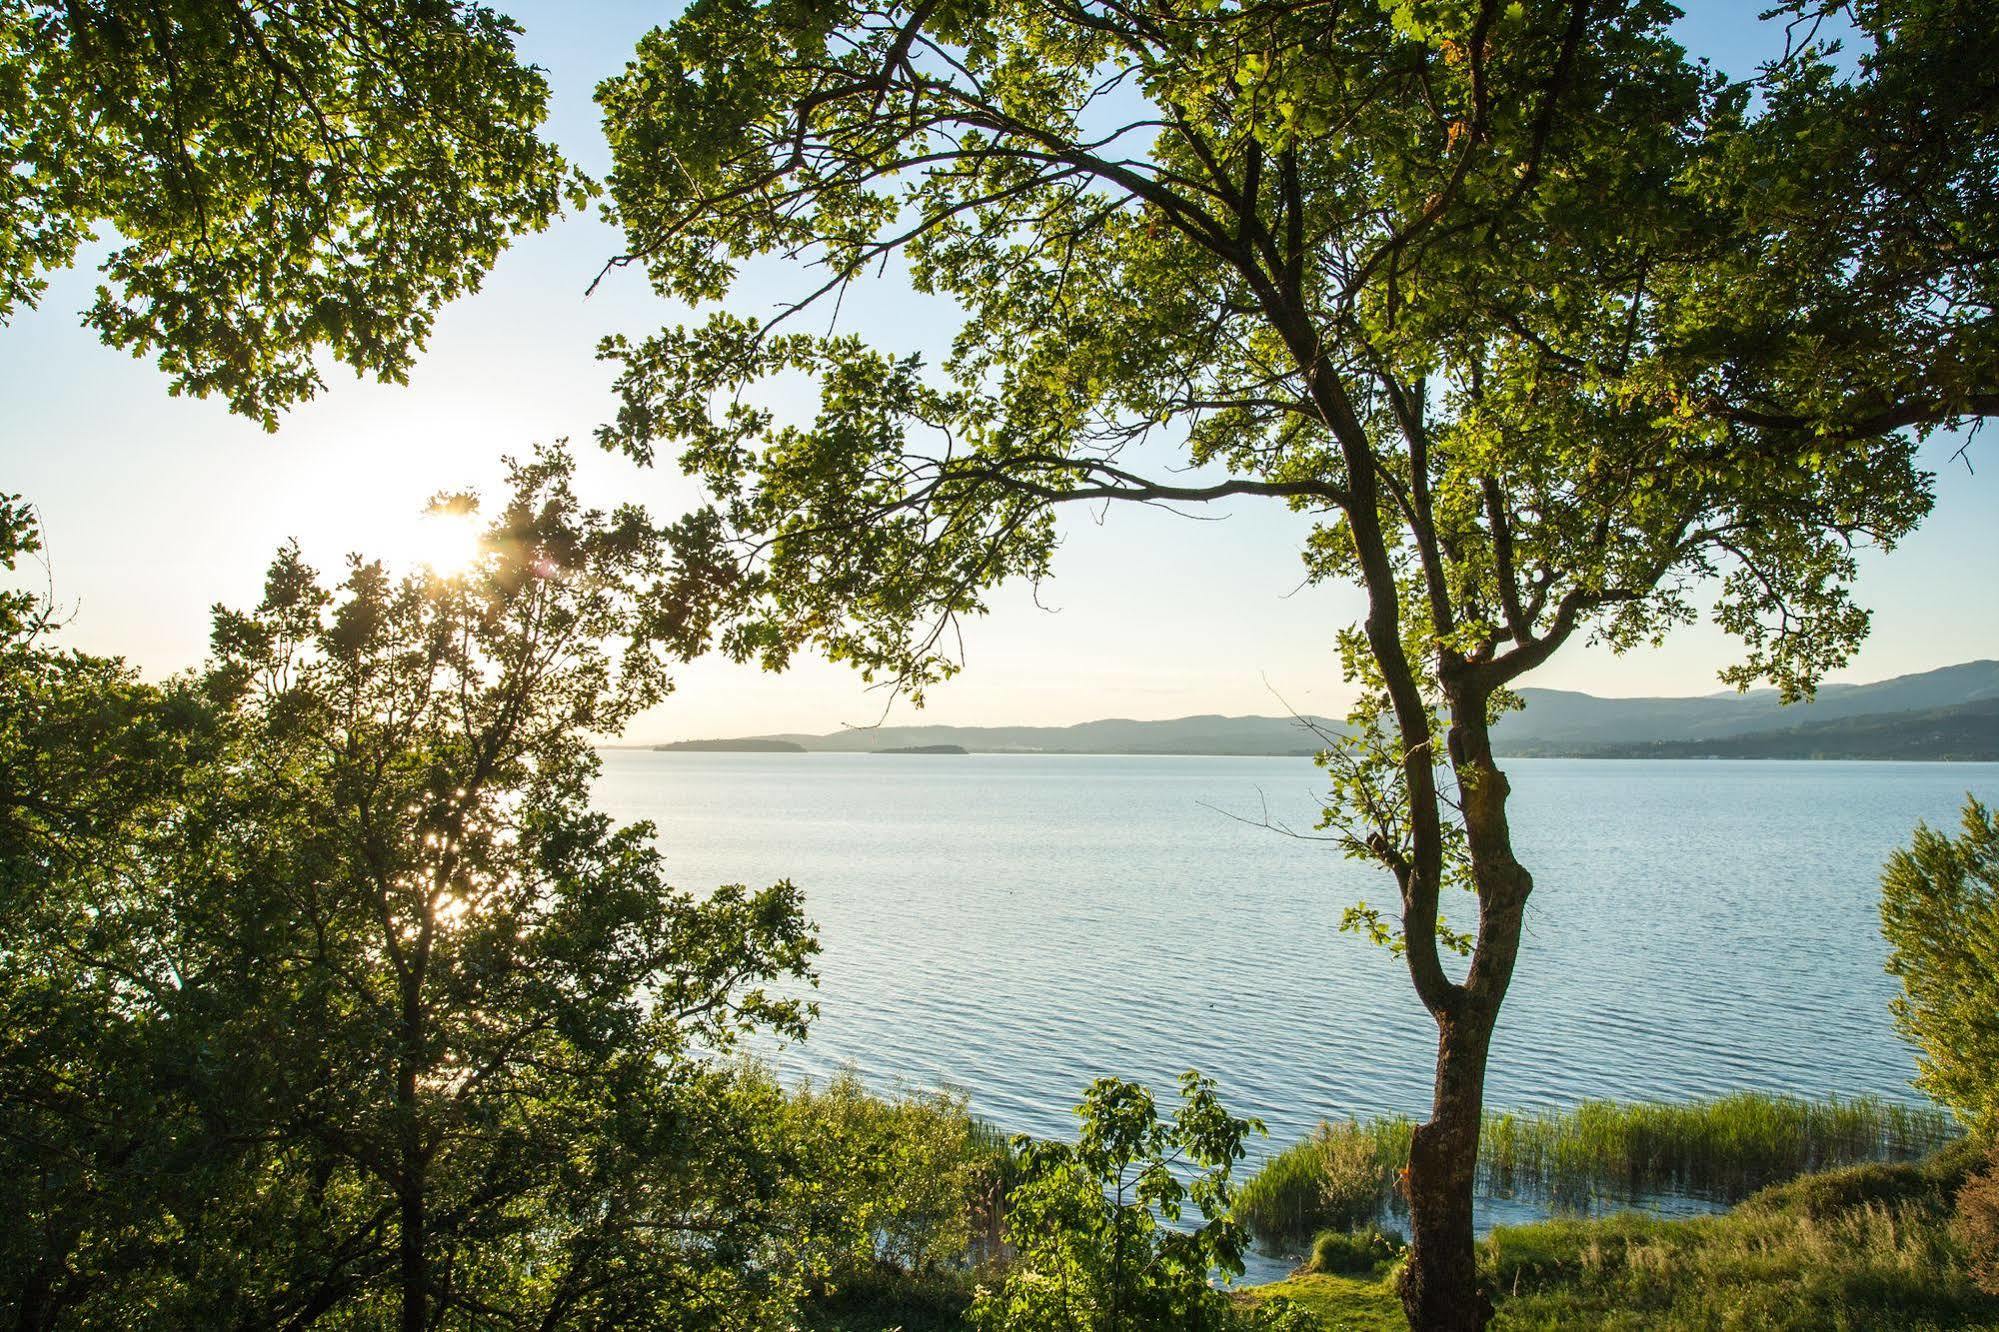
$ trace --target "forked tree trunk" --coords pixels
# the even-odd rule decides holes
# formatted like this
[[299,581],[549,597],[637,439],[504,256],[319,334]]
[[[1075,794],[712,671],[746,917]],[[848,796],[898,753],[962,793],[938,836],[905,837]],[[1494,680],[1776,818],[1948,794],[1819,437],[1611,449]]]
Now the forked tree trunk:
[[1431,1118],[1414,1131],[1406,1182],[1413,1236],[1400,1294],[1413,1332],[1480,1332],[1492,1316],[1492,1305],[1478,1282],[1473,1222],[1484,1087],[1491,1039],[1515,967],[1532,877],[1513,855],[1506,806],[1511,786],[1492,760],[1483,696],[1456,699],[1449,743],[1451,762],[1460,779],[1459,801],[1479,904],[1478,940],[1467,975],[1444,1005],[1432,1006],[1439,1032]]

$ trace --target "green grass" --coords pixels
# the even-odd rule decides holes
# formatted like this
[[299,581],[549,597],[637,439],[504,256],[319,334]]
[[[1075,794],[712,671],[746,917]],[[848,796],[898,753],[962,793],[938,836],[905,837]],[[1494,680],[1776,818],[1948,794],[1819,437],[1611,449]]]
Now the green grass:
[[1501,1329],[1648,1329],[1675,1332],[1712,1329],[1828,1330],[1999,1329],[1999,1300],[1976,1291],[1950,1223],[1950,1166],[1934,1165],[1865,1166],[1799,1180],[1756,1197],[1726,1215],[1671,1222],[1633,1214],[1497,1229],[1482,1248],[1481,1269],[1495,1294]]
[[1905,1161],[1925,1156],[1950,1140],[1954,1131],[1950,1117],[1938,1109],[1891,1104],[1872,1098],[1815,1101],[1742,1093],[1714,1100],[1678,1104],[1586,1102],[1568,1112],[1488,1116],[1481,1139],[1482,1184],[1490,1193],[1540,1195],[1558,1202],[1585,1203],[1606,1196],[1626,1200],[1649,1193],[1671,1192],[1735,1201],[1766,1185],[1808,1173],[1868,1161]]
[[1238,1192],[1237,1214],[1262,1241],[1280,1244],[1301,1244],[1323,1230],[1354,1230],[1380,1217],[1394,1196],[1397,1175],[1407,1160],[1413,1121],[1390,1117],[1372,1120],[1321,1124],[1309,1137],[1272,1157]]
[[1407,1323],[1398,1297],[1387,1281],[1329,1274],[1298,1274],[1284,1281],[1256,1287],[1244,1294],[1246,1299],[1259,1301],[1283,1297],[1319,1316],[1325,1327],[1343,1332],[1407,1332]]
[[[1940,1332],[1949,1329],[1999,1331],[1999,1299],[1976,1291],[1951,1223],[1952,1201],[1975,1157],[1966,1145],[1956,1143],[1923,1162],[1865,1165],[1809,1175],[1758,1193],[1727,1214],[1676,1221],[1628,1213],[1497,1229],[1480,1247],[1481,1274],[1496,1303],[1495,1328],[1505,1332],[1708,1332],[1709,1328],[1786,1332]],[[1404,1327],[1390,1280],[1302,1274],[1246,1293],[1248,1299],[1283,1295],[1318,1313],[1327,1327],[1401,1331]]]
[[[1687,1193],[1732,1203],[1761,1187],[1803,1174],[1865,1161],[1916,1159],[1953,1138],[1953,1123],[1944,1111],[1886,1103],[1872,1098],[1816,1101],[1743,1093],[1714,1100],[1679,1104],[1588,1102],[1565,1112],[1487,1115],[1481,1137],[1480,1188],[1490,1195],[1540,1197],[1561,1208],[1590,1208],[1608,1200],[1627,1202],[1653,1193]],[[1395,1180],[1407,1157],[1411,1121],[1388,1118],[1326,1125],[1274,1157],[1240,1191],[1239,1214],[1262,1241],[1299,1246],[1322,1229],[1353,1229],[1398,1209]]]

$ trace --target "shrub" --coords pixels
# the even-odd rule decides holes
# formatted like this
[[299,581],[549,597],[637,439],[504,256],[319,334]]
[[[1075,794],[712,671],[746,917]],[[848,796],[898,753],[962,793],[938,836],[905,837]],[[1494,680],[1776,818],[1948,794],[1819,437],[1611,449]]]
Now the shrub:
[[871,1092],[849,1071],[818,1086],[804,1085],[783,1098],[781,1135],[800,1187],[795,1190],[789,1227],[796,1260],[820,1300],[847,1298],[843,1293],[887,1284],[969,1294],[969,1283],[952,1279],[969,1271],[989,1245],[980,1243],[1011,1168],[1009,1149],[994,1131],[971,1114],[962,1093],[903,1090],[882,1096]]
[[1306,1270],[1314,1274],[1376,1276],[1399,1260],[1406,1250],[1406,1243],[1400,1233],[1384,1231],[1372,1225],[1358,1230],[1330,1230],[1319,1233],[1313,1244],[1312,1254]]
[[1903,993],[1892,1003],[1897,1025],[1919,1050],[1918,1085],[1966,1119],[1991,1131],[1999,1125],[1999,1011],[1999,830],[1988,807],[1969,799],[1962,813],[1962,832],[1956,839],[1919,824],[1909,848],[1895,853],[1883,873],[1881,908],[1883,931],[1892,949],[1886,968],[1901,980]]
[[1240,1276],[1246,1236],[1234,1217],[1234,1192],[1230,1177],[1246,1136],[1260,1125],[1227,1114],[1215,1096],[1213,1083],[1190,1072],[1181,1079],[1181,1104],[1170,1119],[1162,1119],[1147,1088],[1108,1078],[1091,1083],[1079,1108],[1080,1132],[1076,1144],[1016,1139],[1023,1173],[1009,1200],[1006,1233],[1016,1255],[999,1286],[978,1291],[968,1321],[982,1332],[1147,1332],[1151,1329],[1198,1328],[1213,1332],[1303,1332],[1318,1326],[1309,1316],[1281,1301],[1252,1305],[1234,1299],[1211,1283],[1213,1275]]
[[1999,1141],[1991,1149],[1988,1169],[1970,1179],[1957,1196],[1957,1217],[1960,1236],[1968,1251],[1972,1276],[1982,1290],[1999,1296]]

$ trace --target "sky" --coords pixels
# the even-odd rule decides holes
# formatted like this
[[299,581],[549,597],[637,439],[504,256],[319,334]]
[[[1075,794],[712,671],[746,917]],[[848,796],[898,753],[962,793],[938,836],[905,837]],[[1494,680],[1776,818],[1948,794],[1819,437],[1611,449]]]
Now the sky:
[[[96,283],[93,254],[55,278],[40,305],[0,329],[0,488],[31,499],[45,522],[54,591],[71,613],[67,644],[126,658],[155,677],[199,664],[206,651],[210,607],[254,603],[272,551],[294,537],[321,569],[336,570],[349,550],[406,561],[422,554],[424,501],[439,489],[494,485],[501,456],[567,437],[579,458],[579,490],[598,504],[636,498],[662,516],[684,511],[698,496],[669,466],[648,472],[596,449],[590,432],[613,413],[610,369],[593,358],[603,334],[643,335],[692,313],[652,295],[637,271],[614,272],[588,300],[584,289],[620,243],[616,231],[584,213],[515,243],[476,294],[446,309],[407,386],[374,384],[331,365],[327,390],[268,434],[215,401],[169,397],[158,368],[103,345],[79,323]],[[1340,712],[1349,699],[1332,646],[1363,606],[1355,588],[1301,585],[1304,520],[1273,503],[1242,502],[1203,522],[1131,505],[1105,516],[1065,510],[1055,579],[1039,593],[1009,587],[966,632],[967,670],[933,694],[923,712],[867,688],[848,669],[810,660],[777,677],[715,658],[681,666],[674,696],[627,728],[629,742],[830,729],[879,721],[1057,725],[1103,717],[1165,718],[1201,713]],[[1980,439],[1956,462],[1945,439],[1930,448],[1939,501],[1926,525],[1892,554],[1864,557],[1857,598],[1876,612],[1871,639],[1838,680],[1869,681],[1999,654],[1999,582],[1985,570],[1999,525],[1999,457]],[[546,70],[553,90],[549,132],[576,164],[599,176],[609,165],[590,92],[674,6],[609,0],[515,0],[523,56]],[[1573,646],[1523,683],[1614,696],[1708,694],[1735,653],[1727,638],[1706,624],[1681,631],[1662,648],[1617,656]],[[939,352],[956,328],[951,306],[886,284],[847,298],[841,325],[893,350]],[[1689,49],[1743,75],[1780,40],[1745,0],[1692,0],[1679,31]],[[794,275],[763,269],[730,303],[741,310],[769,310]]]

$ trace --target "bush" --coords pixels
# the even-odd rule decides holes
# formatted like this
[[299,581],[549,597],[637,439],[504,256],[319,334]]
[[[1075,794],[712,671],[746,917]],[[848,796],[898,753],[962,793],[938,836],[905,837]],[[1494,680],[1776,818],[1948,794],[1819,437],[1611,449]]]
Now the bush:
[[1883,873],[1881,909],[1884,934],[1892,947],[1887,969],[1901,980],[1904,993],[1892,1003],[1897,1025],[1919,1050],[1919,1086],[1988,1133],[1999,1128],[1999,1004],[1999,830],[1988,807],[1969,799],[1962,813],[1962,833],[1955,839],[1919,824],[1909,849],[1896,852]]
[[1991,1148],[1988,1169],[1970,1179],[1957,1196],[1957,1217],[1960,1236],[1968,1251],[1973,1279],[1986,1292],[1999,1296],[1999,1142]]
[[1377,1276],[1400,1259],[1406,1250],[1406,1243],[1398,1232],[1385,1232],[1374,1225],[1357,1230],[1330,1230],[1320,1233],[1315,1240],[1306,1271],[1317,1274],[1363,1276]]
[[788,1226],[795,1257],[819,1303],[849,1303],[864,1292],[894,1290],[894,1298],[965,1303],[971,1293],[967,1274],[995,1247],[988,1234],[1012,1167],[1009,1148],[998,1134],[972,1115],[962,1093],[901,1090],[888,1096],[870,1093],[852,1073],[841,1073],[818,1087],[808,1084],[782,1097],[780,1133],[791,1173],[798,1181]]
[[1191,1072],[1181,1079],[1182,1103],[1171,1118],[1162,1120],[1146,1087],[1107,1078],[1091,1083],[1079,1108],[1080,1132],[1076,1144],[1016,1139],[1023,1176],[1009,1198],[1006,1233],[1015,1255],[999,1286],[978,1291],[968,1321],[982,1332],[1147,1332],[1151,1329],[1196,1328],[1214,1332],[1304,1332],[1317,1326],[1310,1316],[1282,1301],[1252,1305],[1232,1298],[1212,1283],[1212,1276],[1239,1277],[1247,1237],[1235,1219],[1231,1173],[1247,1134],[1261,1126],[1227,1114],[1215,1096],[1213,1083]]

